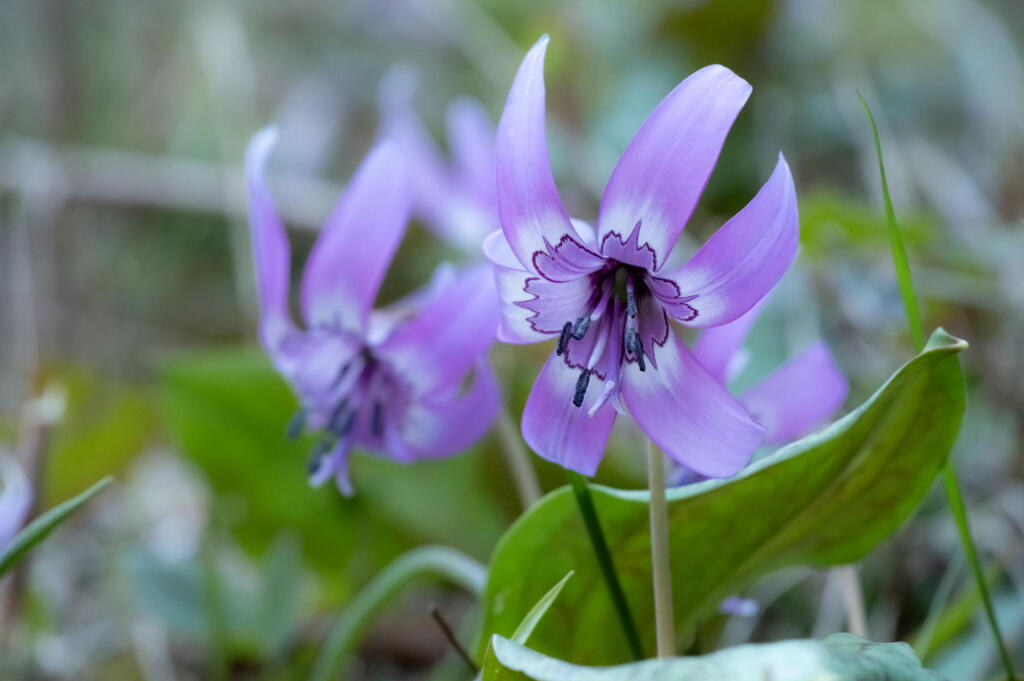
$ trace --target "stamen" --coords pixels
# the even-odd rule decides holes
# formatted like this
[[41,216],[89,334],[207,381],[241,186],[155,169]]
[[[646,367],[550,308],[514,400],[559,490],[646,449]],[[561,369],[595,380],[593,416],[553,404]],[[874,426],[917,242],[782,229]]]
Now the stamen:
[[612,395],[617,385],[614,380],[606,380],[602,391],[593,405],[588,410],[588,416],[593,417],[597,411],[599,409],[606,404]]
[[581,407],[583,403],[589,385],[590,373],[589,369],[583,369],[576,383],[575,392],[573,399],[573,404],[577,407]]
[[631,318],[635,318],[638,313],[633,277],[628,275],[627,274],[626,282],[627,308],[627,315]]
[[591,319],[589,315],[585,315],[578,318],[572,328],[571,335],[577,341],[583,339],[589,327]]
[[636,329],[629,326],[626,331],[625,345],[628,352],[632,353],[640,371],[646,371],[643,343]]
[[286,435],[287,439],[292,440],[296,439],[302,432],[304,430],[307,418],[307,414],[304,408],[300,408],[291,418],[286,428]]
[[564,353],[567,347],[570,336],[572,332],[573,326],[571,322],[566,322],[562,330],[556,349],[556,353],[559,357]]
[[384,431],[384,405],[380,400],[376,400],[373,404],[372,419],[372,429],[374,436],[379,438],[383,437]]
[[596,306],[590,315],[590,321],[597,321],[602,317],[608,306],[613,287],[611,281],[606,281],[602,287],[602,294]]
[[334,444],[333,440],[327,439],[322,439],[316,443],[310,455],[307,465],[307,474],[311,476],[315,475],[319,469],[325,456],[329,453]]
[[348,434],[355,422],[356,410],[352,409],[348,409],[348,399],[343,399],[333,412],[328,427],[329,430],[338,437],[342,437]]

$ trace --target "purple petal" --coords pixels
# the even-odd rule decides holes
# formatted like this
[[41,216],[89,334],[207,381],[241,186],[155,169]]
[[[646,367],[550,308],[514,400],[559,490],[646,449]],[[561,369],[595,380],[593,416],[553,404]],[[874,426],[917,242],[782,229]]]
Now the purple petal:
[[432,391],[441,391],[459,383],[465,374],[493,344],[499,320],[499,311],[493,276],[487,265],[480,265],[460,274],[445,290],[435,293],[412,319],[398,326],[391,336],[377,346],[376,352],[391,365],[394,370],[420,394]]
[[268,158],[276,143],[277,131],[273,128],[266,128],[255,135],[249,145],[246,156],[246,174],[249,202],[249,213],[253,259],[261,310],[261,336],[268,349],[273,349],[292,328],[289,311],[290,250],[286,233],[265,178],[265,170]]
[[495,147],[495,126],[479,102],[470,98],[462,98],[454,101],[449,107],[447,120],[449,141],[453,157],[455,174],[460,184],[468,190],[481,206],[494,210],[494,224],[497,225],[497,209]]
[[691,350],[708,372],[724,385],[733,380],[741,369],[744,359],[742,348],[746,338],[758,318],[763,307],[760,301],[746,313],[729,323],[702,330]]
[[766,378],[740,396],[740,400],[750,412],[766,429],[765,442],[773,444],[787,443],[805,435],[824,423],[842,404],[848,392],[848,382],[825,343],[820,340],[787,361]]
[[381,282],[406,229],[411,203],[407,177],[400,153],[390,142],[382,142],[373,149],[356,172],[318,238],[307,261],[302,283],[302,306],[309,327],[325,326],[345,328],[354,331],[365,331],[367,318]]
[[726,598],[719,603],[719,613],[743,617],[753,617],[757,615],[760,610],[760,603],[756,600],[743,598],[734,595]]
[[642,373],[633,362],[625,366],[624,373],[623,396],[630,413],[650,439],[677,462],[709,477],[730,477],[744,467],[762,440],[764,429],[750,418],[746,411],[682,344],[674,333],[670,333],[670,340],[655,351],[658,362],[657,370],[649,366]]
[[0,460],[0,551],[2,551],[21,529],[30,510],[33,497],[33,492],[31,484],[27,476],[12,456],[2,456]]
[[383,135],[397,146],[408,171],[417,215],[440,236],[447,239],[450,226],[450,207],[455,199],[453,189],[453,180],[441,151],[423,125],[411,103],[415,77],[407,69],[396,67],[389,71],[382,84],[380,100],[383,120]]
[[484,361],[476,365],[475,380],[463,394],[456,394],[444,399],[415,403],[410,406],[401,427],[401,438],[414,458],[434,458],[452,455],[463,451],[483,436],[490,428],[497,413],[500,395],[497,380],[491,368]]
[[696,311],[696,316],[682,316],[671,295],[667,295],[668,286],[654,288],[671,314],[685,324],[701,328],[720,325],[735,320],[746,312],[772,289],[792,263],[796,254],[799,227],[796,196],[792,176],[782,155],[772,175],[754,198],[738,213],[721,227],[688,262],[676,270],[657,274],[663,284],[673,284],[677,296],[685,297],[687,307]]
[[497,336],[504,343],[525,344],[547,340],[560,333],[565,322],[579,317],[585,310],[585,306],[593,294],[589,277],[582,277],[566,282],[552,282],[524,269],[511,250],[503,233],[499,230],[488,236],[484,243],[484,253],[491,262],[501,306],[501,318]]
[[[557,280],[578,277],[582,270],[591,271],[601,265],[601,259],[583,246],[583,241],[575,231],[558,195],[549,163],[545,129],[545,91],[543,79],[543,62],[548,39],[545,35],[526,55],[513,83],[497,130],[496,145],[497,192],[500,220],[510,247],[524,268],[534,271],[546,266],[545,276]],[[547,259],[539,264],[535,259],[542,256]],[[564,259],[568,261],[564,268],[559,262]]]
[[590,381],[582,405],[577,408],[572,402],[580,372],[568,366],[553,352],[539,374],[529,396],[523,412],[522,431],[525,440],[538,455],[563,467],[588,476],[594,475],[603,456],[607,439],[614,424],[616,413],[608,403],[598,409],[592,417],[587,414],[602,392],[603,383],[595,378]]
[[750,85],[727,68],[713,64],[693,73],[664,98],[648,117],[624,153],[613,172],[602,198],[598,228],[603,248],[626,242],[639,223],[639,231],[631,248],[616,248],[616,258],[633,265],[649,268],[652,254],[656,262],[652,270],[661,267],[691,215],[708,181],[730,128],[751,93]]

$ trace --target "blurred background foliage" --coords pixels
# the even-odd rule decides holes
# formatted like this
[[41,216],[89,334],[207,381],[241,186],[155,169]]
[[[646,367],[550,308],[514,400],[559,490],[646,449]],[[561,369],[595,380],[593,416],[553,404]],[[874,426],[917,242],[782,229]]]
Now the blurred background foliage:
[[[440,138],[445,107],[457,95],[472,94],[497,118],[521,54],[543,32],[553,36],[546,69],[552,159],[564,198],[575,215],[591,219],[614,161],[651,108],[684,76],[708,62],[725,63],[755,85],[688,233],[697,244],[754,194],[781,149],[794,169],[801,201],[802,254],[752,335],[750,381],[817,336],[827,338],[851,380],[850,406],[864,399],[910,354],[880,210],[874,157],[855,91],[864,92],[880,121],[890,173],[929,327],[941,325],[972,344],[963,356],[970,392],[967,420],[955,455],[1009,640],[1024,647],[1024,377],[1018,356],[1024,339],[1024,295],[1019,263],[1024,252],[1024,6],[1016,0],[835,0],[502,2],[498,0],[275,1],[6,0],[0,10],[0,439],[35,476],[40,511],[113,472],[119,483],[36,552],[21,576],[7,581],[0,630],[0,677],[24,679],[302,679],[333,616],[384,563],[415,544],[446,543],[485,561],[519,506],[493,437],[458,458],[406,467],[360,455],[354,462],[355,499],[306,486],[304,469],[310,443],[282,437],[296,402],[254,345],[254,302],[239,164],[249,135],[272,120],[283,130],[275,177],[299,264],[344,180],[378,133],[378,84],[395,64],[412,65],[418,75],[417,109]],[[987,679],[996,663],[940,495],[933,495],[919,515],[861,566],[872,639],[916,641],[927,662],[956,680]],[[475,616],[467,596],[426,584],[394,606],[365,640],[351,678],[462,678],[426,609],[433,601],[470,637]],[[825,635],[844,627],[835,581],[825,573],[791,569],[763,578],[745,594],[761,601],[761,615],[726,623],[717,644]],[[459,255],[414,225],[384,286],[384,300],[423,284],[436,264]],[[492,356],[504,379],[510,412],[517,415],[548,347],[496,347]],[[21,448],[25,403],[51,385],[64,392],[66,413],[41,451]],[[598,480],[624,488],[641,484],[642,468],[629,427],[618,430]],[[547,490],[564,483],[561,472],[534,459]]]

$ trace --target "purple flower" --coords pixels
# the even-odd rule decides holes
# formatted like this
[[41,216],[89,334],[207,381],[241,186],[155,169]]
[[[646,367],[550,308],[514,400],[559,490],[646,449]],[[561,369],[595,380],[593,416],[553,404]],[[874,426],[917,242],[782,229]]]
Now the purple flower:
[[453,246],[475,257],[479,257],[481,241],[498,227],[495,181],[494,124],[478,101],[468,98],[457,99],[448,107],[447,132],[452,156],[450,162],[444,157],[420,121],[411,104],[412,87],[411,76],[406,70],[395,69],[390,73],[382,88],[381,103],[384,133],[397,145],[410,172],[415,212],[436,234]]
[[32,488],[28,478],[12,456],[0,456],[0,550],[3,550],[21,529],[31,507],[33,497]]
[[[764,444],[786,444],[807,434],[826,422],[842,404],[848,394],[848,382],[824,341],[818,340],[790,358],[761,381],[737,396],[738,400],[765,429]],[[693,353],[705,368],[723,385],[727,385],[741,372],[748,359],[742,345],[763,307],[759,304],[731,323],[703,330],[693,347]]]
[[547,41],[545,36],[527,54],[513,84],[497,131],[496,150],[498,203],[502,230],[488,237],[483,248],[494,265],[503,314],[498,338],[509,343],[530,343],[557,337],[557,349],[541,370],[523,414],[523,437],[540,456],[590,476],[596,471],[617,413],[628,411],[650,439],[681,464],[710,477],[729,477],[743,467],[764,436],[764,430],[674,335],[670,317],[687,326],[705,328],[725,324],[742,316],[775,285],[795,257],[798,235],[797,203],[792,178],[781,155],[772,176],[747,206],[723,225],[683,266],[666,268],[665,262],[706,185],[727,134],[752,88],[724,66],[707,66],[684,80],[652,112],[615,167],[603,196],[596,229],[569,218],[558,196],[546,149],[543,62]]
[[269,128],[254,136],[246,158],[253,250],[261,308],[260,336],[278,371],[289,381],[303,405],[291,430],[310,429],[324,434],[310,462],[310,481],[317,486],[333,476],[341,492],[351,494],[347,462],[353,445],[402,461],[448,456],[468,447],[488,430],[496,413],[499,387],[485,357],[498,322],[492,277],[483,265],[459,274],[442,266],[427,287],[381,310],[371,309],[382,280],[406,229],[411,203],[407,177],[399,153],[387,141],[378,145],[363,161],[317,239],[303,271],[299,300],[305,328],[295,325],[289,310],[290,250],[288,240],[265,180],[265,167],[277,135]]

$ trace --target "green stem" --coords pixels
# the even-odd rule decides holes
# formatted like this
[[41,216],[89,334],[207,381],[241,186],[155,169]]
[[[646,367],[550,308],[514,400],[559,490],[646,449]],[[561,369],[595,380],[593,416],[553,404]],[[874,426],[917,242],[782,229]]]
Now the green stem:
[[512,475],[515,487],[522,506],[525,510],[532,506],[541,496],[541,488],[527,451],[516,427],[511,418],[507,406],[502,405],[499,410],[497,426],[499,436],[508,466]]
[[672,579],[669,550],[667,505],[665,494],[665,466],[663,453],[648,439],[647,449],[649,488],[651,500],[649,508],[651,539],[652,569],[655,611],[657,650],[658,657],[667,658],[673,657],[675,636],[672,594]]
[[580,474],[573,471],[567,471],[572,486],[576,501],[588,533],[592,547],[599,565],[628,645],[635,660],[643,660],[644,656],[640,638],[627,601],[616,571],[589,489],[588,481]]
[[[880,139],[876,123],[870,108],[862,95],[858,91],[858,96],[866,114],[871,130],[880,172],[882,193],[896,274],[907,317],[909,331],[916,351],[920,352],[925,344],[924,330],[905,247],[901,235],[888,186]],[[1009,681],[1016,679],[1016,674],[996,617],[985,578],[971,533],[967,514],[954,467],[948,460],[943,469],[943,473],[948,501],[957,527],[960,540],[985,610],[989,625]]]
[[400,556],[377,575],[356,597],[335,624],[315,664],[313,672],[310,677],[310,681],[328,681],[339,678],[339,671],[358,641],[377,615],[412,581],[420,576],[431,575],[443,578],[477,596],[482,594],[486,579],[486,568],[474,560],[455,550],[440,546],[427,546],[414,549]]

